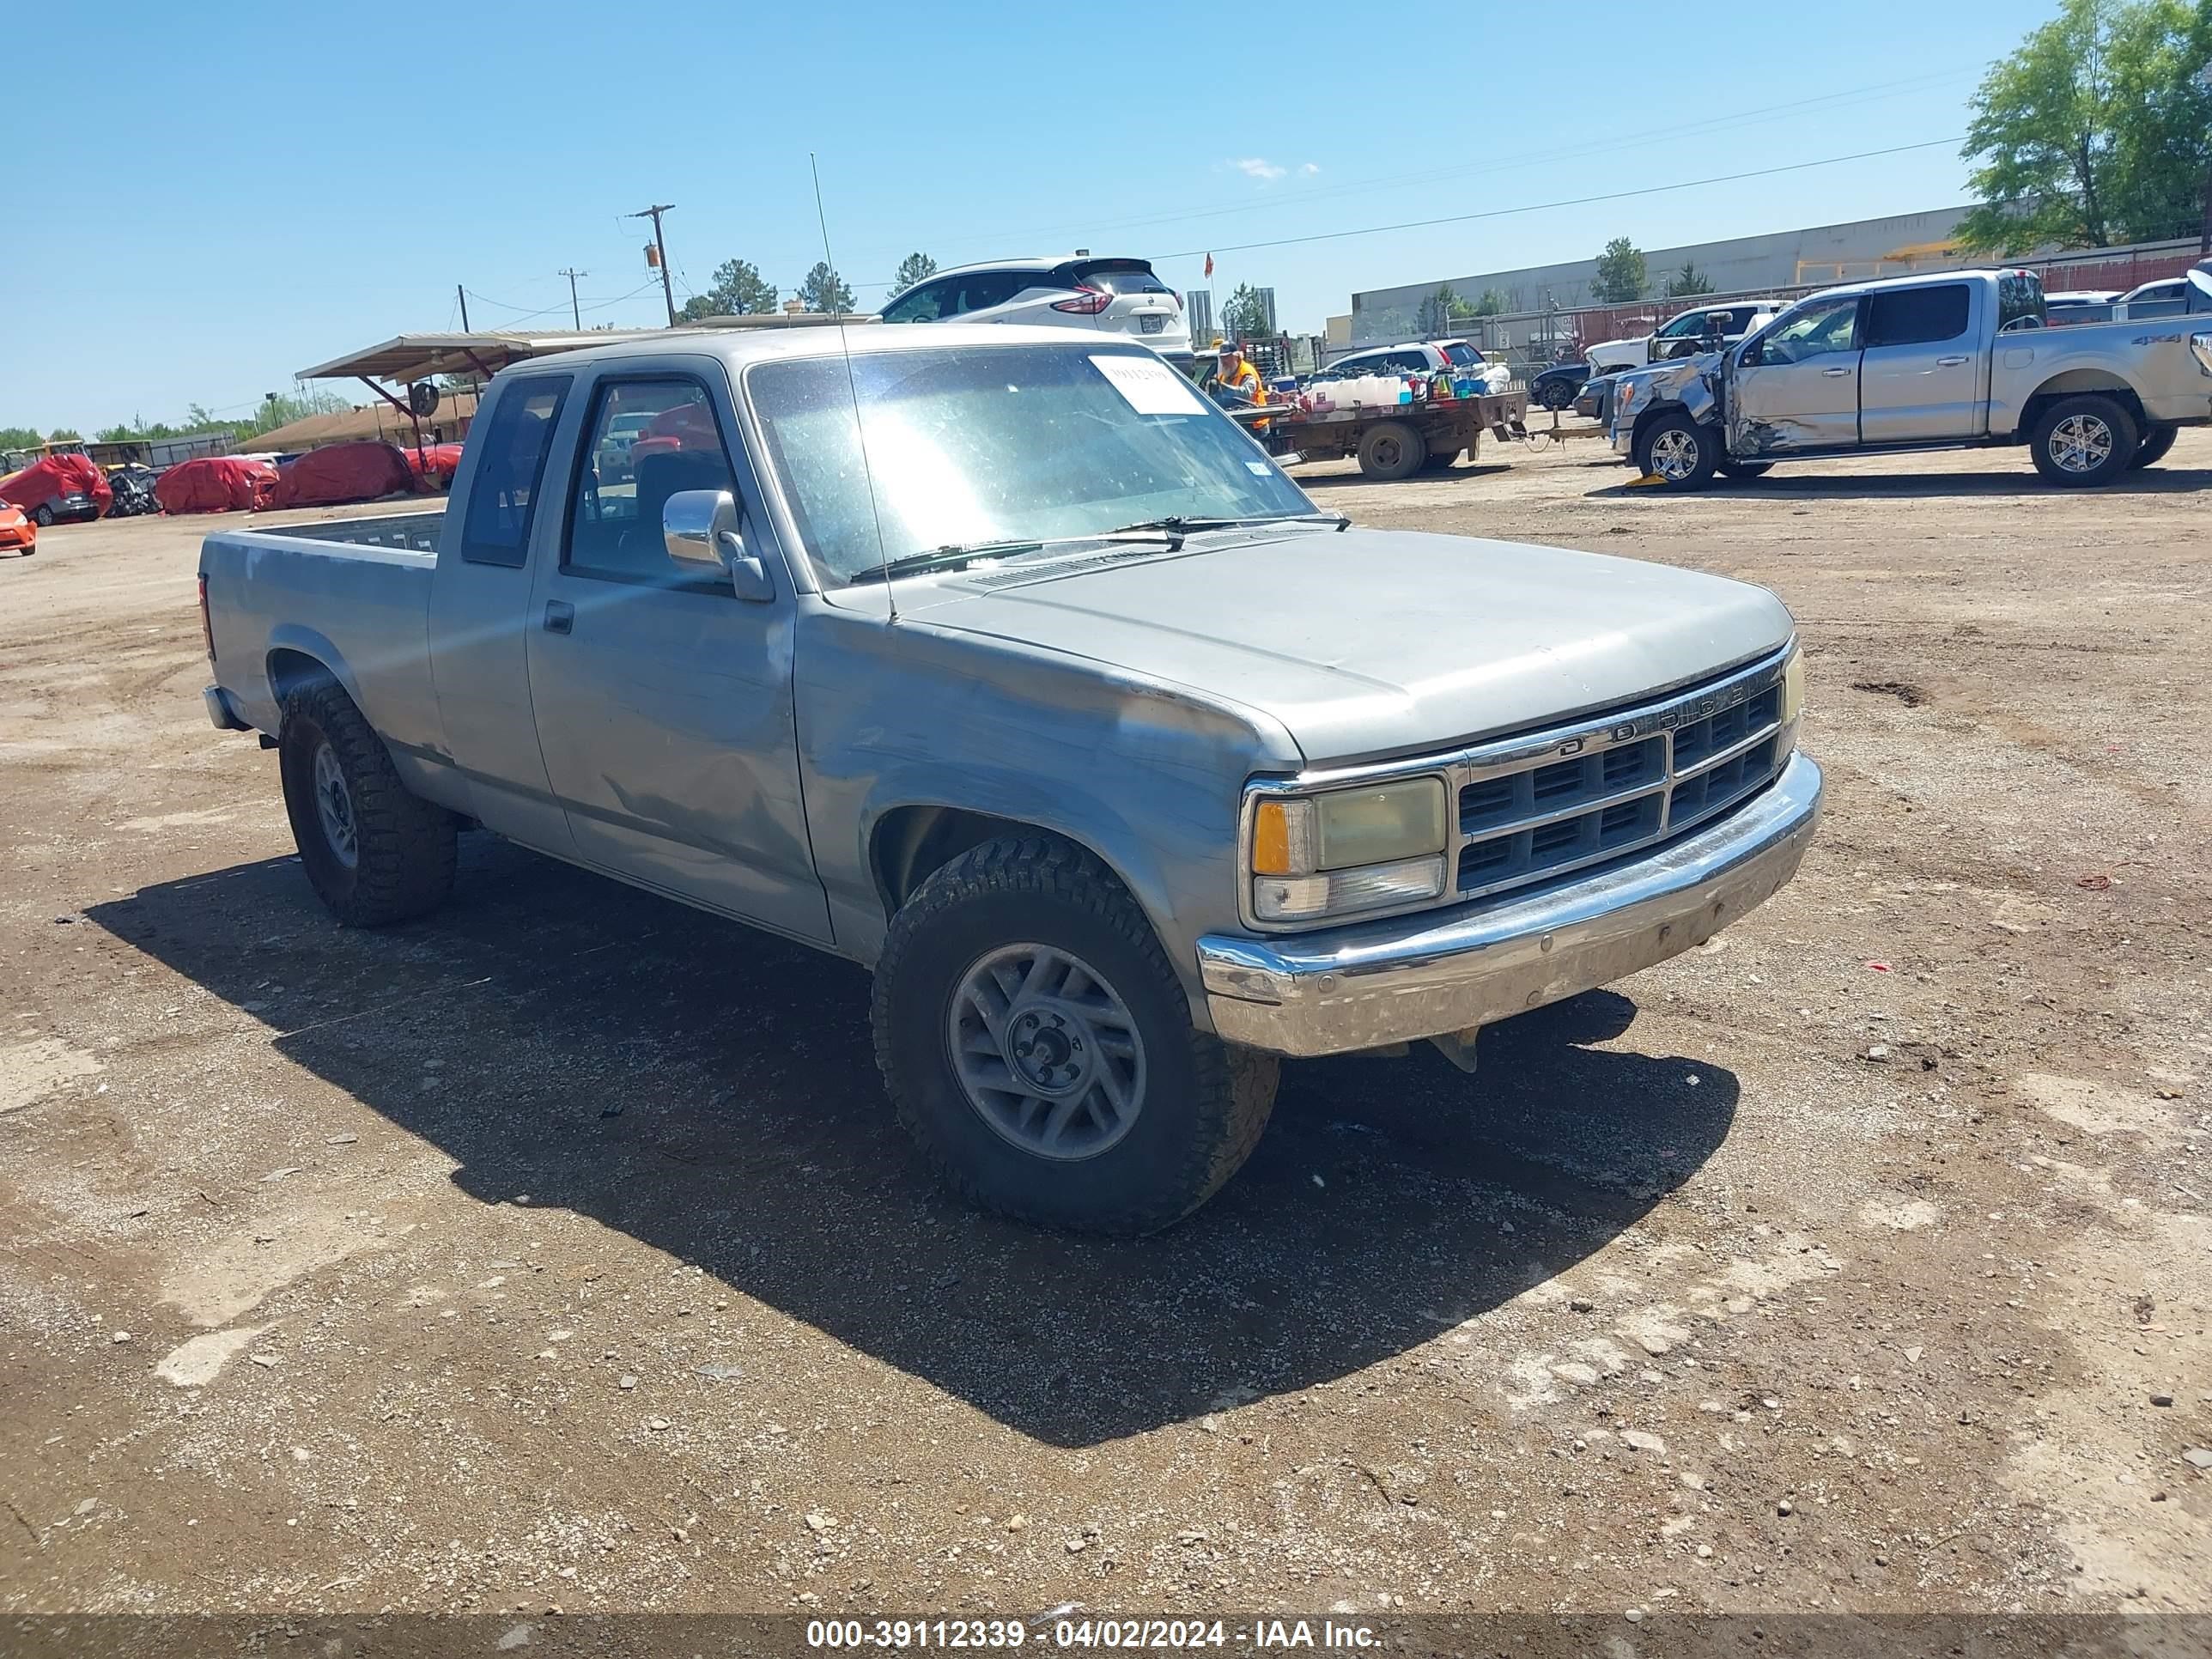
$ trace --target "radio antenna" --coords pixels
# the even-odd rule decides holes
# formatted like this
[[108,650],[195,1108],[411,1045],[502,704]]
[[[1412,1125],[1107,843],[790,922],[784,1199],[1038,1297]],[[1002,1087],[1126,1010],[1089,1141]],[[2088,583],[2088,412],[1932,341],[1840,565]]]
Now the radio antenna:
[[[898,619],[893,586],[888,574],[889,556],[872,482],[872,474],[843,308],[837,308],[835,317],[855,422],[855,434],[878,544],[879,565],[888,605],[890,622],[895,624]],[[838,280],[830,246],[819,179],[818,162],[814,152],[809,152],[810,165],[824,253],[824,267],[832,281]]]

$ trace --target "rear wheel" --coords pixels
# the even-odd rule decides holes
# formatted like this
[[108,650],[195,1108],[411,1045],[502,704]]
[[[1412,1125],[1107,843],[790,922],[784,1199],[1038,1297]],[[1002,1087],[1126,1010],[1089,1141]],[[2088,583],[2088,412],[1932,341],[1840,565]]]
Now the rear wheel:
[[2141,469],[2155,464],[2170,451],[2178,437],[2179,426],[2171,423],[2159,423],[2147,428],[2130,464],[2131,469]]
[[2115,399],[2097,393],[2063,398],[2047,408],[2033,427],[2030,440],[2031,455],[2039,472],[2048,481],[2064,487],[2090,487],[2111,483],[2128,471],[2139,446],[2136,424],[2125,408]]
[[1362,475],[1387,482],[1407,478],[1419,470],[1427,456],[1426,443],[1419,432],[1405,423],[1393,421],[1380,422],[1368,428],[1360,440],[1357,456]]
[[1089,1232],[1139,1235],[1166,1226],[1194,1211],[1237,1171],[1256,1143],[1272,1106],[1278,1066],[1273,1057],[1234,1048],[1193,1028],[1186,995],[1145,915],[1111,872],[1086,851],[1041,835],[988,842],[931,875],[893,918],[876,974],[872,1010],[876,1057],[900,1119],[947,1183],[976,1204],[1037,1224]]
[[341,923],[351,927],[379,927],[420,916],[442,903],[453,888],[457,850],[457,825],[450,813],[411,794],[399,778],[382,741],[342,688],[325,680],[294,692],[285,699],[278,744],[280,769],[288,812],[303,866],[317,894]]
[[1718,434],[1713,428],[1698,424],[1686,411],[1674,410],[1656,419],[1636,440],[1635,458],[1643,477],[1658,478],[1666,488],[1696,489],[1709,481],[1720,459]]

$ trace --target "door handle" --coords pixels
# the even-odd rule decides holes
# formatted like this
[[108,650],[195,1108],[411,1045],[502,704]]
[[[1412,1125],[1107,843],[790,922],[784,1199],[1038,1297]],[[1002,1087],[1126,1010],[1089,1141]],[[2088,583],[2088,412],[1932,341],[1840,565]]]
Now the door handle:
[[1853,372],[1849,367],[1832,367],[1822,370],[1823,378],[1844,378]]
[[548,632],[562,635],[569,635],[572,631],[575,614],[573,605],[562,601],[549,600],[546,605],[542,624]]
[[1936,360],[1937,367],[1954,367],[1963,365],[1968,362],[1968,356],[1962,355],[1942,356]]

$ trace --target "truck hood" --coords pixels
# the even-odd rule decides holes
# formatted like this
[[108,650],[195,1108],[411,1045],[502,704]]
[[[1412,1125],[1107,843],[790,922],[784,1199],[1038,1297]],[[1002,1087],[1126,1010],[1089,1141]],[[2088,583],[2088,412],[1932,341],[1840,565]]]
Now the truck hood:
[[1358,529],[1194,543],[1183,551],[1060,570],[1010,564],[900,586],[900,614],[924,625],[1018,641],[1109,664],[1256,709],[1280,722],[1313,767],[1438,749],[1550,724],[1695,682],[1780,647],[1793,634],[1788,611],[1766,589],[1661,564],[1541,546],[1424,533]]

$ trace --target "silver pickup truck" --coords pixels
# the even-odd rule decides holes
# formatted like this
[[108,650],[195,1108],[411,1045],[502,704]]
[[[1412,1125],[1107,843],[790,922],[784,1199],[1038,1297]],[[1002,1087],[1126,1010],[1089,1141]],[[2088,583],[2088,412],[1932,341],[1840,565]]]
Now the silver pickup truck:
[[2156,320],[2048,327],[2040,278],[2029,270],[1959,271],[1838,287],[1801,299],[1735,346],[1626,374],[1615,383],[1608,422],[1613,449],[1668,488],[1698,488],[1712,477],[1757,477],[1778,461],[1869,453],[2026,444],[2042,477],[2062,486],[2106,484],[2164,456],[2182,425],[2212,422],[2212,261],[2189,273],[2191,312]]
[[1039,1223],[1115,1232],[1159,1228],[1202,1204],[1249,1154],[1270,1110],[1279,1057],[1395,1048],[1426,1038],[1466,1065],[1480,1025],[1611,981],[1703,942],[1790,880],[1814,829],[1822,781],[1796,746],[1802,684],[1791,618],[1765,590],[1669,567],[1541,547],[1354,528],[1315,505],[1243,432],[1144,349],[1044,331],[950,325],[933,329],[670,334],[526,362],[498,375],[475,420],[446,513],[211,534],[199,568],[217,727],[266,734],[307,878],[342,923],[374,927],[429,912],[453,882],[457,831],[481,826],[538,850],[872,967],[874,1046],[899,1115],[948,1180],[976,1201]]

